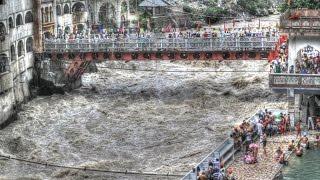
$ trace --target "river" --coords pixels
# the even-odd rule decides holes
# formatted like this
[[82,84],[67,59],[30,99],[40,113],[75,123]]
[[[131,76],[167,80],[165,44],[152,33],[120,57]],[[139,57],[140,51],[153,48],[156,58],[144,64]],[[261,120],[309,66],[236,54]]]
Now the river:
[[[109,170],[180,174],[184,174],[203,158],[228,136],[234,124],[248,118],[259,109],[269,108],[286,108],[286,96],[272,94],[268,88],[268,72],[214,72],[218,71],[267,71],[268,65],[267,61],[199,62],[142,62],[120,63],[111,62],[98,64],[98,72],[83,75],[83,87],[63,95],[55,95],[44,97],[38,97],[23,105],[22,110],[18,115],[18,120],[12,123],[0,132],[0,153],[29,160],[76,167],[83,167]],[[12,179],[22,178],[47,179],[57,178],[68,179],[100,178],[115,179],[148,179],[149,177],[102,173],[49,167],[38,165],[28,165],[27,163],[4,159],[0,159],[0,177]],[[129,69],[135,69],[135,71],[114,69],[119,67]]]

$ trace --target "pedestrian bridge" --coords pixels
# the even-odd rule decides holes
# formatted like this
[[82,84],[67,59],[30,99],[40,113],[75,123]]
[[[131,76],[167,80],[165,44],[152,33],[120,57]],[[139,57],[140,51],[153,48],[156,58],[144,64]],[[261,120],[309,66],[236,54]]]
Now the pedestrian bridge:
[[265,51],[269,51],[275,48],[275,44],[279,37],[221,37],[219,38],[143,38],[112,39],[71,39],[67,40],[61,39],[52,39],[54,40],[46,39],[44,42],[44,48],[46,52],[147,52],[170,51],[188,51],[186,52],[203,51],[259,51],[263,50]]
[[117,60],[131,61],[132,60],[218,60],[258,60],[270,58],[270,55],[274,55],[278,46],[279,41],[277,36],[263,37],[237,37],[225,36],[227,37],[205,38],[200,37],[190,38],[122,38],[112,39],[101,38],[79,39],[47,39],[43,41],[44,53],[44,59],[50,59],[53,63],[58,62],[70,62],[64,65],[64,72],[68,80],[74,80],[79,79],[86,69],[89,64],[94,61]]

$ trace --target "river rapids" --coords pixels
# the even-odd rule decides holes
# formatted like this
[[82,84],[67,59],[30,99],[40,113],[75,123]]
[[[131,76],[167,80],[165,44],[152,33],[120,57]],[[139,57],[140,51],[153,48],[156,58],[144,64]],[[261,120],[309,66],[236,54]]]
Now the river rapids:
[[[97,64],[98,71],[94,73],[86,73],[82,78],[82,87],[64,95],[56,95],[38,97],[23,105],[16,121],[0,131],[0,154],[35,161],[59,165],[117,171],[128,171],[183,175],[228,137],[233,125],[247,119],[259,109],[270,108],[287,108],[286,96],[273,94],[268,88],[268,63],[263,61],[198,62],[108,62]],[[66,169],[33,164],[0,158],[0,179],[180,179],[176,177],[164,177],[108,173]],[[215,72],[217,71],[240,71],[238,72]]]

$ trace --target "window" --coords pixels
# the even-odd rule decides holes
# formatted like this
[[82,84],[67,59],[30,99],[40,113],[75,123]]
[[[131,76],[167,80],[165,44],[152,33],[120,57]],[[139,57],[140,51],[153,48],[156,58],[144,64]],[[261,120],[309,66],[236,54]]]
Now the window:
[[31,12],[32,11],[28,11],[25,16],[25,23],[29,23],[33,22],[33,16]]
[[56,10],[57,16],[58,16],[62,15],[61,8],[61,6],[59,5],[56,6]]
[[41,15],[42,23],[46,22],[45,21],[44,9],[42,7],[41,10]]
[[64,14],[69,14],[70,12],[69,6],[66,4],[64,7]]
[[11,61],[15,61],[16,59],[16,50],[14,45],[11,45],[10,49],[11,57]]
[[49,22],[49,11],[47,6],[45,9],[45,22]]
[[50,22],[53,22],[53,14],[52,7],[50,7],[49,10]]
[[0,22],[0,41],[4,41],[5,39],[6,32],[6,28],[4,23]]
[[10,29],[14,28],[14,24],[13,19],[12,17],[9,17],[9,27]]
[[79,2],[78,2],[75,4],[74,5],[72,8],[72,12],[75,13],[84,12],[85,11],[85,7],[83,3]]
[[18,26],[23,25],[23,21],[22,16],[21,14],[18,14],[16,18],[16,26]]
[[8,58],[6,54],[0,54],[0,73],[2,73],[8,71],[8,67],[7,62],[8,64]]
[[27,54],[28,52],[32,52],[33,48],[33,41],[32,37],[29,37],[26,42],[26,50]]
[[5,4],[5,0],[0,0],[0,5],[4,5]]
[[23,42],[21,41],[19,41],[18,46],[18,57],[22,56],[23,54],[24,56],[24,49]]

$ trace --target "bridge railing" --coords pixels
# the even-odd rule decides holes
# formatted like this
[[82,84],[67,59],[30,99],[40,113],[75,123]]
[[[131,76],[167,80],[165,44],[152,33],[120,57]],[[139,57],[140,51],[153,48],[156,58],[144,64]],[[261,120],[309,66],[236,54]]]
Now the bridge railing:
[[54,39],[50,39],[44,40],[44,45],[45,51],[50,52],[54,51],[57,52],[70,52],[74,51],[89,52],[122,51],[126,52],[127,51],[156,51],[161,50],[174,51],[178,50],[183,51],[215,51],[232,50],[236,51],[241,50],[269,50],[274,49],[275,45],[279,38],[276,37],[226,37],[222,38],[192,38],[188,39],[184,38],[155,38],[123,39],[119,40],[101,39],[78,39],[74,40]]
[[320,88],[320,75],[318,74],[270,74],[269,77],[269,86],[272,88]]

